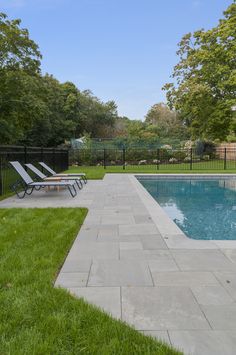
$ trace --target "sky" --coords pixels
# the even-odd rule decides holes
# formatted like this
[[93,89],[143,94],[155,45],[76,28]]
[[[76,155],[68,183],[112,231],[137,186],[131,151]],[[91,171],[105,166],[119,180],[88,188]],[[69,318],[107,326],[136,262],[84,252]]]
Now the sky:
[[171,81],[170,77],[174,66],[179,61],[176,52],[178,43],[184,34],[203,28],[209,29],[216,25],[224,10],[231,4],[234,0],[0,0],[0,12],[5,12],[11,19],[19,17],[22,21],[22,26],[30,31],[30,36],[38,45],[43,56],[42,63],[42,72],[52,74],[61,82],[70,81],[74,82],[80,90],[90,89],[93,93],[103,101],[114,100],[118,106],[118,114],[133,119],[143,119],[152,105],[159,102],[165,102],[165,94],[161,89],[164,84]]

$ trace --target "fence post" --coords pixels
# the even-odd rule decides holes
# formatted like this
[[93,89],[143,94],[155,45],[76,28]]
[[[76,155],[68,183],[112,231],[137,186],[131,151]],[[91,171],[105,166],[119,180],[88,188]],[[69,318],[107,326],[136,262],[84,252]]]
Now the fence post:
[[159,166],[160,156],[160,150],[158,147],[157,152],[157,170],[159,170]]
[[27,161],[27,146],[24,146],[24,162],[26,165]]
[[224,148],[224,170],[226,170],[227,166],[227,148]]
[[3,166],[1,155],[0,158],[0,196],[3,195],[3,168],[2,164]]
[[55,163],[55,148],[52,149],[53,159],[53,170],[55,170],[56,172]]
[[70,164],[69,157],[69,149],[67,149],[66,152],[66,170],[70,169],[69,168],[69,162]]
[[125,155],[126,151],[125,153],[125,148],[123,148],[123,170],[125,170],[125,157],[126,153]]
[[193,158],[193,150],[194,149],[190,148],[190,170],[192,170]]
[[106,169],[106,149],[104,149],[103,156],[103,161],[104,169]]
[[[40,156],[42,163],[44,160],[44,152],[43,145],[41,148],[41,152]],[[41,170],[43,173],[43,168],[41,165]]]

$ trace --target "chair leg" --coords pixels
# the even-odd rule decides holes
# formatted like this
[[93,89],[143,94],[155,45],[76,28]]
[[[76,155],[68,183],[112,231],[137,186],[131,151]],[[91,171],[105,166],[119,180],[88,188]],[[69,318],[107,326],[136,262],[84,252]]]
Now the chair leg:
[[[25,189],[25,194],[27,194],[27,195],[31,195],[35,187],[29,187],[29,188],[28,187]],[[28,190],[29,189],[29,190]]]
[[68,189],[70,193],[73,198],[77,195],[77,192],[74,186],[75,185],[68,185]]
[[77,179],[75,180],[77,185],[79,189],[82,189],[83,186],[81,180],[79,179]]

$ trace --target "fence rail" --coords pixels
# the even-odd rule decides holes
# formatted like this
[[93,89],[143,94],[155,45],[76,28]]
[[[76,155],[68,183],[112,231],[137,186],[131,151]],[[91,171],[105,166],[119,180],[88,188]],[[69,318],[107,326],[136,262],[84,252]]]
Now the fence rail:
[[52,167],[55,171],[59,172],[68,169],[69,163],[69,159],[68,150],[55,148],[34,147],[22,146],[6,146],[0,145],[0,195],[6,195],[10,190],[10,185],[15,182],[19,178],[17,174],[9,165],[9,161],[13,161],[17,160],[23,164],[32,163],[39,167],[37,168],[43,169],[38,164],[39,161],[43,161]]
[[160,170],[225,170],[236,170],[236,149],[214,147],[203,151],[199,151],[193,148],[189,149],[180,149],[176,150],[168,149],[136,149],[132,148],[128,149],[79,149],[70,151],[70,165],[104,166],[104,169],[113,166],[119,166],[126,170],[135,168],[145,170],[145,167]]

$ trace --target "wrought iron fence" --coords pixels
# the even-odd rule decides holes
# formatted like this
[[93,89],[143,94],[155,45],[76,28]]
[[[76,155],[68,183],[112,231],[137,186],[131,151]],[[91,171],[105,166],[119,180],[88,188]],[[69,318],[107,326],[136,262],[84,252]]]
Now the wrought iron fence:
[[15,182],[19,178],[13,168],[9,167],[9,161],[18,161],[23,164],[27,163],[31,163],[42,169],[38,164],[39,161],[43,161],[53,168],[57,172],[59,172],[68,169],[69,163],[69,157],[68,150],[64,149],[52,148],[35,147],[19,146],[0,146],[0,195],[6,195],[10,190],[10,185]]
[[236,149],[228,148],[222,148],[212,147],[214,148],[209,148],[204,151],[199,151],[195,148],[189,149],[139,149],[135,148],[125,149],[84,149],[70,150],[70,165],[101,166],[105,169],[108,167],[119,166],[124,170],[135,169],[144,171],[149,169],[164,170],[177,170],[181,171],[188,170],[236,170]]

